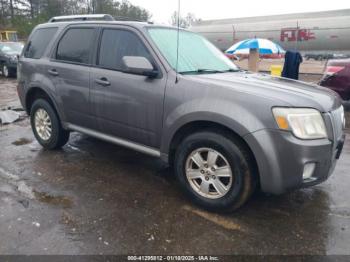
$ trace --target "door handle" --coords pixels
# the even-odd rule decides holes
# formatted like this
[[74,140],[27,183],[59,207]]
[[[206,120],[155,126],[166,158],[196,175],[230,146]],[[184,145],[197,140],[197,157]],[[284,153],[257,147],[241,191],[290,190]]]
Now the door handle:
[[107,78],[103,77],[102,78],[96,79],[95,78],[95,83],[96,83],[102,86],[109,86],[111,85]]
[[50,69],[49,68],[48,73],[53,76],[58,76],[59,74],[56,69]]

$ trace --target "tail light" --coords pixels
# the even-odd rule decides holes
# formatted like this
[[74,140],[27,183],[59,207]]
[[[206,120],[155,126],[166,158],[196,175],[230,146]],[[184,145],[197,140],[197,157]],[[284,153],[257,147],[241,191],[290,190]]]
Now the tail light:
[[337,73],[345,68],[344,66],[327,66],[325,72],[325,74],[329,75],[333,75],[333,74]]

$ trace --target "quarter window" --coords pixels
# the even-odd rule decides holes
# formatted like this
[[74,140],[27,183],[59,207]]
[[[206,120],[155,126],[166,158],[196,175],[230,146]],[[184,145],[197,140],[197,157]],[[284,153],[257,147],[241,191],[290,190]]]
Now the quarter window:
[[29,58],[37,59],[41,58],[47,47],[57,30],[56,26],[51,28],[45,28],[36,30],[33,34],[27,45],[24,53],[24,57]]
[[57,48],[56,59],[58,60],[76,63],[89,64],[92,50],[92,46],[94,39],[94,29],[90,28],[72,28],[67,31],[62,38],[59,43]]
[[101,67],[118,70],[123,70],[122,58],[125,56],[140,56],[145,57],[153,64],[153,60],[151,55],[139,37],[135,34],[129,31],[124,30],[110,29],[104,29],[102,35],[98,63]]

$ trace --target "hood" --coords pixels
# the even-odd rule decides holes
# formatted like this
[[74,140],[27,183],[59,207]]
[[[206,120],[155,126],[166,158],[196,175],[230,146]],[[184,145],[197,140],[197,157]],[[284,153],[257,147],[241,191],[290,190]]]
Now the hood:
[[350,59],[330,59],[332,60],[328,60],[327,65],[328,66],[350,66]]
[[20,55],[21,52],[13,51],[8,52],[4,53],[8,56],[15,56]]
[[322,112],[328,112],[340,107],[341,101],[338,95],[333,91],[315,84],[310,84],[300,81],[277,77],[271,77],[270,75],[250,73],[251,72],[231,72],[227,73],[205,74],[190,76],[199,81],[203,81],[208,84],[212,84],[218,86],[223,86],[231,88],[241,92],[250,93],[260,97],[272,99],[276,101],[276,106],[306,107],[315,108]]

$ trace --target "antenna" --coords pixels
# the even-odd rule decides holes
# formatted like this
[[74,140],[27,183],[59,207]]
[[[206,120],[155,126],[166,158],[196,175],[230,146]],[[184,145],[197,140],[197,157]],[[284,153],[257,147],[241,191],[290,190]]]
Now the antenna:
[[177,19],[177,43],[176,64],[176,76],[175,83],[179,82],[178,81],[178,68],[179,52],[179,39],[180,23],[180,0],[178,0],[178,4]]

